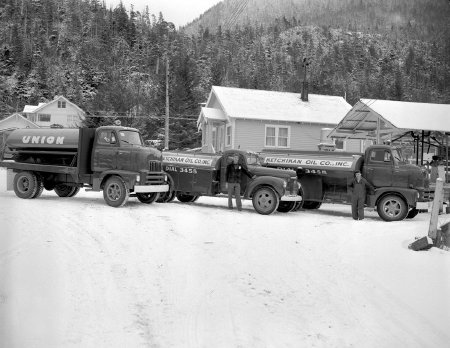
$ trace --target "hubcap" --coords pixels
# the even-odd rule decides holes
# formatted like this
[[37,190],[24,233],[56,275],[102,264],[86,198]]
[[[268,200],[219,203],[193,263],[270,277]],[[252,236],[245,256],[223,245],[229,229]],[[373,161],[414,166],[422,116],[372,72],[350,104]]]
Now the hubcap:
[[30,183],[28,179],[29,178],[23,177],[22,176],[19,180],[18,189],[21,193],[24,193],[28,192]]
[[397,201],[393,200],[389,200],[391,201],[386,202],[384,206],[384,211],[388,216],[393,217],[397,217],[401,210],[400,204]]
[[258,197],[258,204],[261,208],[266,209],[272,208],[271,207],[273,203],[272,197],[267,193],[263,192],[265,193],[261,193]]
[[108,188],[108,196],[111,200],[116,201],[120,198],[121,194],[121,189],[119,185],[117,184],[110,184]]

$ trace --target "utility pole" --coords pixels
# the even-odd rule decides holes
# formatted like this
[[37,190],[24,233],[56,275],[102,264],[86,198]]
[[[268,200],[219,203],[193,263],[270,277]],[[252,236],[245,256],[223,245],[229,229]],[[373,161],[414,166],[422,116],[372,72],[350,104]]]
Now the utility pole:
[[169,60],[167,55],[166,58],[166,103],[165,124],[165,144],[164,149],[167,150],[169,149]]

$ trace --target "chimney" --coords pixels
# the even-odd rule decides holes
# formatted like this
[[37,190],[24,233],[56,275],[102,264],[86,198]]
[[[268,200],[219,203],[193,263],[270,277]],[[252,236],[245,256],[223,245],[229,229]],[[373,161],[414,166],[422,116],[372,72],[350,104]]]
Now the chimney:
[[308,88],[308,83],[307,81],[303,81],[302,83],[301,100],[306,102],[308,101],[308,97],[309,91],[308,92],[309,86]]

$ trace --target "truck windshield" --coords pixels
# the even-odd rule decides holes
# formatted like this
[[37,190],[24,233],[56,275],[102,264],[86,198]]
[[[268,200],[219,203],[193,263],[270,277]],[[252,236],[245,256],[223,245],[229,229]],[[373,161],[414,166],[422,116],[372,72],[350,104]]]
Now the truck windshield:
[[247,153],[246,157],[248,166],[249,165],[261,165],[261,161],[260,157],[256,154],[251,153]]
[[119,135],[121,144],[125,146],[133,146],[135,145],[142,146],[142,140],[139,132],[134,131],[122,130],[120,132],[119,130]]

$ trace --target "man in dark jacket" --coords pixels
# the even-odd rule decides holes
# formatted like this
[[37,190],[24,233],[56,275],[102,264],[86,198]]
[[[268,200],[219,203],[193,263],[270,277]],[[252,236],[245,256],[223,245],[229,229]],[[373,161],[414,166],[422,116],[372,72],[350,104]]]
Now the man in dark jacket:
[[364,206],[366,198],[366,193],[369,189],[370,194],[374,191],[374,187],[361,175],[360,171],[355,171],[355,176],[351,182],[348,186],[351,192],[352,197],[351,200],[352,212],[352,216],[354,220],[360,220],[364,219]]
[[242,206],[240,194],[241,186],[240,187],[241,181],[241,173],[243,173],[249,177],[249,178],[253,178],[253,175],[249,172],[245,166],[239,163],[239,156],[234,154],[233,160],[226,168],[226,180],[228,187],[228,207],[233,210],[232,196],[234,195],[236,200],[236,204],[239,211],[242,211]]

